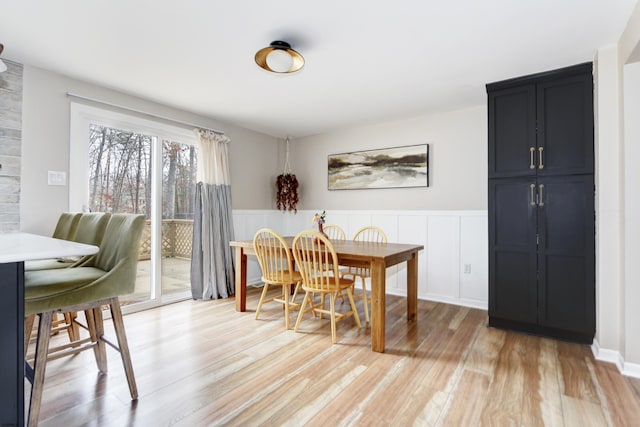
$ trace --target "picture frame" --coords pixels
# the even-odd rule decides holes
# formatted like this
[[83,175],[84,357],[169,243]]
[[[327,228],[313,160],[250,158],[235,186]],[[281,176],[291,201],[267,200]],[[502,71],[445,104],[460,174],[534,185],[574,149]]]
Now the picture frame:
[[427,187],[429,187],[429,144],[422,144],[335,154],[329,154],[328,159],[328,190],[335,190]]

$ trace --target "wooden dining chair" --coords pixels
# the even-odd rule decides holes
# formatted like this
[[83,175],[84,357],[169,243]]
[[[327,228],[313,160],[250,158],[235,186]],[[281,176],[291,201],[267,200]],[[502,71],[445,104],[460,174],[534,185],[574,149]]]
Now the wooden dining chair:
[[[295,261],[302,275],[302,286],[305,294],[295,326],[294,331],[298,331],[301,321],[305,313],[311,311],[315,317],[316,313],[330,315],[331,324],[332,344],[336,343],[336,322],[348,317],[354,317],[358,328],[362,328],[353,297],[352,288],[353,280],[343,278],[339,276],[338,257],[331,241],[320,233],[310,230],[305,230],[298,234],[293,241],[292,248]],[[335,308],[337,296],[343,291],[347,293],[351,311],[344,313],[336,312]],[[320,305],[315,303],[314,294],[322,295]],[[328,294],[329,298],[329,310],[325,309],[325,298]]]
[[[361,295],[357,293],[354,286],[353,292],[354,294],[354,298],[363,300],[366,323],[370,323],[369,307],[371,303],[371,297],[368,295],[366,285],[366,279],[371,277],[371,272],[369,268],[359,267],[349,267],[340,272],[342,277],[351,277],[355,282],[356,278],[360,278],[362,285]],[[381,228],[374,226],[364,226],[357,231],[353,237],[353,241],[380,243],[387,243],[387,236]]]
[[339,225],[335,224],[327,224],[323,226],[323,230],[330,240],[346,240],[346,235],[344,231]]
[[[290,248],[280,234],[271,229],[264,228],[257,231],[254,237],[253,244],[262,273],[263,289],[256,311],[255,319],[258,319],[263,304],[269,302],[278,302],[284,304],[285,316],[285,328],[290,329],[290,310],[299,308],[300,304],[294,302],[302,279],[301,273],[293,268],[293,260]],[[281,293],[272,297],[267,297],[268,291],[271,286],[281,286]],[[291,296],[291,285],[295,285],[293,296]]]

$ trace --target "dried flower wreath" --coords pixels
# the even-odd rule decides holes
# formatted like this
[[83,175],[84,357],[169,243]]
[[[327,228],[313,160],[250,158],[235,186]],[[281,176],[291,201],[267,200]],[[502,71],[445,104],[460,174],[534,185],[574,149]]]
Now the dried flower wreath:
[[278,210],[293,211],[297,213],[297,204],[299,200],[297,192],[299,185],[296,175],[291,173],[289,161],[289,137],[286,140],[286,157],[284,169],[284,173],[277,177],[276,186],[277,189],[276,194],[276,202]]

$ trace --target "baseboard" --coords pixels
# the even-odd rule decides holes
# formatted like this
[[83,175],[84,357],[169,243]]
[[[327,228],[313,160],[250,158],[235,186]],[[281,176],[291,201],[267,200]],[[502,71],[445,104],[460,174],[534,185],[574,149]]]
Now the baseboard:
[[[486,302],[474,300],[458,298],[448,297],[439,295],[431,294],[422,294],[418,295],[418,300],[424,300],[444,303],[454,305],[478,309],[487,310],[488,306]],[[386,293],[391,295],[400,296],[406,297],[406,291],[402,290],[390,289],[388,288]]]
[[597,340],[595,338],[591,347],[595,359],[601,361],[615,364],[621,374],[629,377],[640,378],[640,364],[626,362],[619,351],[601,348]]

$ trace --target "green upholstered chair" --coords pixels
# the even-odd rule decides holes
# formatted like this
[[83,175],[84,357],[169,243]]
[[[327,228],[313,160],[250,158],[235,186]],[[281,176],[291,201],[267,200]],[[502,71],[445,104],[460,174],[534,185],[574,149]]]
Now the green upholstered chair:
[[75,234],[78,223],[82,214],[80,213],[65,212],[60,215],[52,236],[53,238],[64,239],[68,240]]
[[[65,212],[60,215],[52,236],[54,238],[66,240],[71,240],[76,233],[78,225],[82,215],[82,213]],[[61,268],[69,266],[58,262],[58,259],[49,259],[45,260],[25,261],[25,271],[30,270],[53,268]]]
[[[29,425],[37,425],[40,407],[48,351],[51,358],[57,358],[93,348],[99,370],[106,374],[107,366],[105,342],[120,352],[132,399],[137,399],[137,390],[126,337],[118,296],[134,292],[140,239],[145,220],[143,215],[113,214],[109,220],[98,253],[84,264],[74,268],[32,271],[25,272],[25,316],[39,314],[39,322],[35,358],[33,369],[27,365],[27,376],[32,382],[28,421]],[[84,310],[90,335],[75,348],[62,347],[55,355],[48,350],[52,317],[54,312],[68,312]],[[109,305],[117,338],[117,345],[110,343],[104,336],[101,306]]]
[[[76,242],[99,246],[103,238],[111,213],[95,213],[81,213],[77,214],[65,213],[62,214],[58,223],[71,224],[71,227],[65,237],[61,231],[64,227],[57,226],[54,235],[61,236],[59,238]],[[80,266],[88,262],[94,255],[79,257],[61,258],[27,261],[25,264],[25,271],[31,271],[75,267]],[[78,325],[73,321],[78,317],[74,311],[69,313],[64,313],[64,318],[59,320],[54,319],[52,333],[56,333],[66,329],[71,342],[79,340],[79,332]],[[34,315],[25,318],[25,341],[27,344],[30,338],[35,317]]]
[[[59,223],[65,215],[74,215],[74,225],[65,236],[61,233],[57,233],[59,227],[57,227],[53,237],[76,242],[99,246],[104,235],[109,218],[111,214],[107,213],[95,212],[97,213],[82,213],[74,214],[62,213]],[[29,261],[25,262],[25,271],[30,271],[51,269],[72,267],[81,265],[88,260],[92,256],[80,257],[60,258]]]

